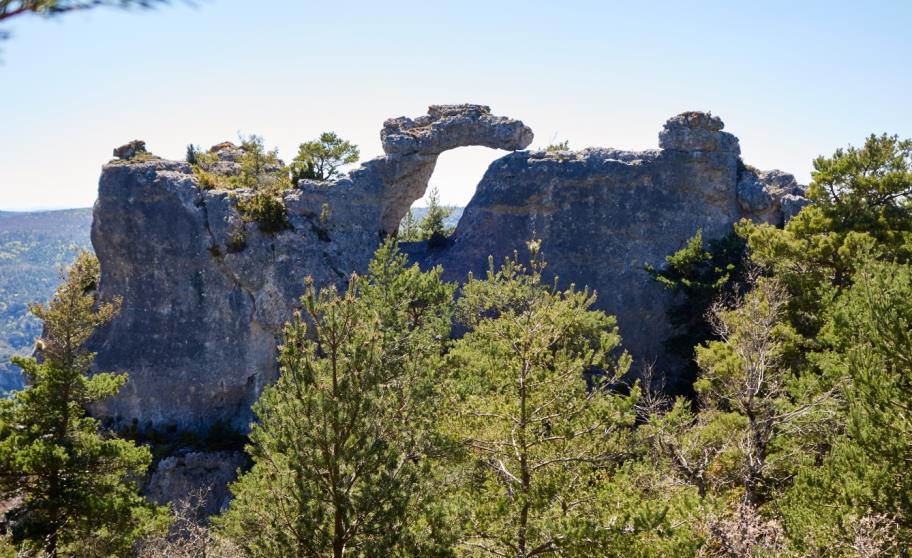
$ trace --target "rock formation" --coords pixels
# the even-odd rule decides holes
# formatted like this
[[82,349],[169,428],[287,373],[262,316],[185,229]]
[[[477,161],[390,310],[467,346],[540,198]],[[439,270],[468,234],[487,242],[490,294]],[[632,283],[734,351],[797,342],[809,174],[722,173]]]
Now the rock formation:
[[[148,158],[108,163],[102,172],[92,234],[102,273],[101,296],[123,296],[122,313],[95,338],[98,369],[130,372],[130,382],[120,395],[95,409],[95,413],[119,425],[161,429],[202,431],[219,421],[243,430],[250,420],[249,408],[263,387],[276,378],[276,342],[310,275],[317,284],[344,284],[350,272],[363,272],[374,250],[386,235],[393,234],[412,203],[424,194],[440,152],[473,144],[514,151],[528,147],[533,132],[520,121],[492,115],[487,107],[476,105],[432,106],[424,117],[388,119],[380,133],[385,155],[365,163],[347,177],[327,183],[303,180],[284,196],[290,228],[271,236],[242,220],[235,206],[248,193],[203,190],[187,163]],[[586,285],[599,291],[598,306],[617,316],[625,345],[636,359],[671,367],[660,346],[669,329],[664,312],[669,295],[644,272],[644,264],[661,266],[666,255],[680,248],[699,228],[707,239],[724,235],[740,217],[780,224],[806,203],[794,178],[778,171],[758,172],[741,163],[737,137],[722,131],[722,120],[703,113],[685,113],[669,120],[660,134],[660,149],[640,152],[595,148],[574,152],[515,151],[491,164],[448,245],[432,250],[419,243],[405,248],[422,265],[443,264],[449,279],[464,280],[467,272],[484,273],[490,254],[499,259],[523,247],[528,238],[540,238],[551,269],[564,284]],[[218,147],[230,155],[233,145]]]
[[189,497],[196,499],[195,519],[201,520],[224,511],[230,498],[228,485],[236,479],[238,469],[248,466],[246,455],[238,452],[224,451],[214,452],[190,452],[180,455],[170,456],[159,461],[144,487],[144,493],[152,501],[158,504],[165,504]]

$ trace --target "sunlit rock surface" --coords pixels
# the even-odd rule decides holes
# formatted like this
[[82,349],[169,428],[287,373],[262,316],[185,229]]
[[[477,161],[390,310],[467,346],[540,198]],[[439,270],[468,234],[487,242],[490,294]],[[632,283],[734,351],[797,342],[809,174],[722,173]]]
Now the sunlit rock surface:
[[[259,232],[255,223],[243,223],[236,209],[237,192],[201,190],[188,164],[165,160],[114,161],[103,168],[91,237],[102,267],[101,295],[123,297],[122,313],[94,339],[98,369],[130,372],[130,382],[119,396],[94,409],[96,414],[120,426],[203,431],[218,420],[243,430],[251,419],[249,408],[264,386],[276,379],[276,342],[310,275],[318,285],[343,284],[352,272],[364,272],[374,250],[386,235],[393,234],[412,203],[423,196],[440,152],[464,146],[478,145],[509,150],[525,149],[532,142],[532,131],[520,121],[493,115],[487,107],[476,105],[432,106],[424,117],[388,119],[380,135],[386,155],[367,162],[342,179],[326,183],[303,180],[285,198],[291,228],[272,235]],[[588,285],[599,293],[598,307],[617,315],[625,346],[640,364],[654,362],[673,376],[680,364],[667,359],[660,344],[670,331],[665,315],[669,295],[643,271],[646,264],[658,266],[700,228],[707,239],[722,236],[742,217],[780,225],[804,205],[803,190],[787,173],[755,171],[741,161],[737,137],[725,132],[720,118],[694,111],[671,118],[660,134],[660,149],[640,152],[595,148],[574,152],[515,151],[491,164],[449,242],[432,250],[422,244],[404,247],[421,265],[443,264],[448,279],[464,280],[468,272],[485,273],[489,254],[500,260],[534,237],[542,240],[544,253],[562,284]]]

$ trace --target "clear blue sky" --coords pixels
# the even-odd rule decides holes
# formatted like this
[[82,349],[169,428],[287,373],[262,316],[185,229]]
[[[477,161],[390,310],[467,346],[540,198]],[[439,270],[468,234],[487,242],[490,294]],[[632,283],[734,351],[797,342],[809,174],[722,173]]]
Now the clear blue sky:
[[[712,110],[740,140],[745,161],[761,168],[782,168],[808,181],[813,158],[850,143],[858,144],[872,131],[912,136],[912,1],[665,2],[547,1],[370,2],[198,0],[196,8],[176,3],[147,13],[102,9],[46,20],[35,17],[15,18],[3,27],[14,35],[0,47],[0,209],[89,206],[95,199],[99,171],[114,146],[139,137],[157,154],[180,159],[188,142],[208,146],[241,133],[258,133],[289,159],[300,142],[329,129],[360,144],[364,158],[380,155],[379,130],[385,117],[423,114],[428,104],[468,102],[489,104],[496,113],[523,119],[536,133],[535,146],[566,138],[574,149],[592,145],[636,149],[656,147],[658,130],[668,117],[685,110]],[[433,179],[446,203],[465,205],[489,161],[503,153],[478,147],[445,153]]]

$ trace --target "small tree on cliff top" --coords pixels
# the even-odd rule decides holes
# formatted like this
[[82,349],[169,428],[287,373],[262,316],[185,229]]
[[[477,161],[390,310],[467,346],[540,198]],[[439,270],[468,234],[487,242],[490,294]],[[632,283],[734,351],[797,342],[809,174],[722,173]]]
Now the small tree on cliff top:
[[329,180],[341,176],[340,167],[357,162],[360,156],[360,152],[357,146],[348,141],[341,138],[334,132],[323,132],[318,139],[300,144],[298,153],[292,163],[292,179],[295,184],[300,179]]
[[126,374],[102,373],[87,376],[95,355],[84,346],[95,329],[111,320],[118,310],[120,301],[96,303],[93,292],[99,276],[98,261],[92,256],[83,252],[73,265],[49,305],[31,305],[31,312],[44,321],[44,332],[40,340],[42,362],[34,358],[17,358],[13,361],[23,369],[30,383],[29,387],[0,403],[0,490],[4,499],[21,495],[23,503],[8,514],[14,529],[14,540],[31,550],[41,549],[50,556],[66,555],[95,556],[123,555],[135,539],[152,529],[163,520],[162,512],[151,506],[138,494],[137,481],[146,471],[151,460],[150,450],[110,436],[100,430],[98,421],[86,415],[87,406],[117,393],[127,380]]

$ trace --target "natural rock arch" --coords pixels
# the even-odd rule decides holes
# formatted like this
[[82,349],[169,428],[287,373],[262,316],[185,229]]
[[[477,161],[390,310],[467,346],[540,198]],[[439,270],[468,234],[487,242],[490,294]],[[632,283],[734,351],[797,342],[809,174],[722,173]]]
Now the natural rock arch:
[[386,156],[383,160],[386,186],[381,217],[381,229],[387,233],[395,233],[401,220],[414,202],[424,196],[440,154],[459,147],[480,146],[511,151],[524,149],[530,145],[534,137],[531,129],[520,121],[510,118],[492,115],[489,106],[467,104],[457,105],[433,105],[429,107],[428,114],[414,119],[406,117],[393,118],[385,121],[381,134],[382,145]]
[[385,155],[368,161],[343,178],[328,182],[302,181],[284,195],[289,228],[267,234],[237,212],[237,197],[248,193],[204,189],[188,163],[150,157],[110,162],[102,172],[91,237],[101,266],[100,296],[123,298],[121,313],[92,340],[98,369],[129,371],[130,381],[119,395],[92,410],[115,425],[204,431],[219,420],[242,430],[250,423],[250,405],[277,375],[276,344],[308,281],[343,288],[352,272],[363,273],[382,238],[394,232],[413,202],[424,195],[440,153],[463,146],[481,146],[514,151],[490,164],[448,245],[433,250],[419,243],[409,248],[412,259],[424,265],[442,265],[447,280],[464,281],[468,273],[483,274],[492,255],[497,260],[520,249],[531,236],[541,239],[552,270],[564,284],[586,285],[599,292],[598,307],[616,316],[627,348],[640,362],[663,356],[661,341],[671,330],[664,313],[669,294],[646,274],[644,265],[658,266],[699,229],[707,240],[725,235],[741,217],[780,225],[807,203],[801,187],[788,173],[756,171],[742,162],[736,137],[724,131],[721,119],[704,113],[685,113],[669,119],[659,135],[659,149],[637,152],[598,148],[572,152],[518,151],[532,143],[532,131],[520,121],[492,115],[488,107],[477,105],[434,105],[424,117],[388,119],[380,134]]

